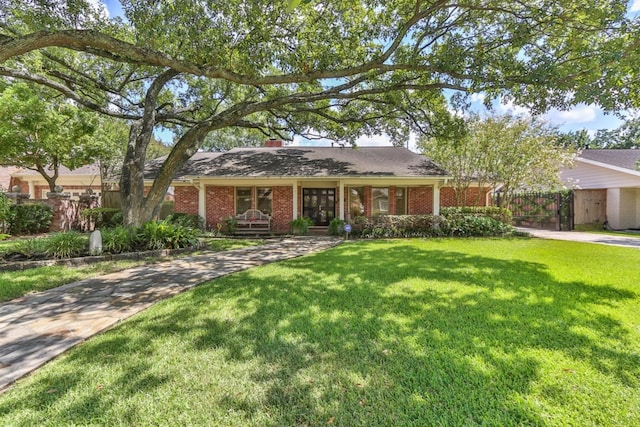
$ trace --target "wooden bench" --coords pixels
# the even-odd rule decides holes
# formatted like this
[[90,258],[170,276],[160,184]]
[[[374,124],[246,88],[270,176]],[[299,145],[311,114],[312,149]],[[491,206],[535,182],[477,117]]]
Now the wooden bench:
[[255,209],[250,209],[234,217],[237,223],[236,233],[269,233],[271,226],[271,216],[263,213],[259,210]]

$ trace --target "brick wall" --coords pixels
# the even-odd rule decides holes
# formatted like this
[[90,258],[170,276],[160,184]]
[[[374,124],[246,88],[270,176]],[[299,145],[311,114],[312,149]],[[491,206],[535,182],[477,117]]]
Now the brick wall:
[[290,227],[290,223],[293,219],[293,188],[286,186],[279,186],[275,187],[272,187],[273,205],[272,218],[273,216],[274,221],[272,225],[274,232],[287,232]]
[[215,229],[219,223],[220,224],[225,225],[225,220],[229,217],[235,215],[235,194],[234,187],[230,186],[207,186],[205,194],[206,206],[206,219],[207,227]]
[[395,215],[396,213],[396,188],[395,186],[391,186],[388,193],[389,199],[389,214],[391,215]]
[[[490,190],[486,188],[481,189],[476,187],[472,187],[467,190],[465,200],[465,206],[486,206],[486,193]],[[456,201],[455,192],[452,187],[443,187],[440,191],[440,201],[441,207],[452,207],[456,206]],[[482,192],[482,195],[478,201],[478,196],[479,192]]]
[[8,188],[6,190],[8,191],[12,191],[12,187],[16,185],[20,186],[20,192],[24,194],[28,194],[29,188],[28,183],[25,181],[20,180],[19,178],[13,177],[10,180],[10,184]]
[[193,186],[185,187],[177,186],[179,187],[175,187],[174,193],[175,199],[175,204],[174,211],[178,213],[199,214],[199,190]]
[[372,214],[372,187],[370,186],[365,186],[364,189],[364,202],[363,200],[364,208],[364,216],[368,218],[371,218]]
[[420,215],[433,213],[433,187],[429,186],[430,187],[411,187],[407,189],[408,194],[407,210],[409,215]]

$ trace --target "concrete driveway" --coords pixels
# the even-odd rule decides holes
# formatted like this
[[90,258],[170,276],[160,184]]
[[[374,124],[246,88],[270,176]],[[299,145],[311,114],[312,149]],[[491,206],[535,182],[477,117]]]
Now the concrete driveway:
[[640,249],[640,235],[636,236],[626,236],[605,234],[571,231],[552,231],[518,227],[518,231],[524,232],[528,233],[534,237],[546,239],[560,240],[582,242],[609,245],[636,248]]

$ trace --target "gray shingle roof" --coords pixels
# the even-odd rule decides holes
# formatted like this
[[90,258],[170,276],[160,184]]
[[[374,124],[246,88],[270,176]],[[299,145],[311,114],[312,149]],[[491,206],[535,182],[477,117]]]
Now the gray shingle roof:
[[[69,170],[68,168],[62,165],[59,166],[59,173],[61,176],[72,175],[100,175],[100,170],[98,164],[90,164],[83,166],[79,167],[73,170]],[[29,175],[40,176],[39,172],[29,169],[22,169],[15,173],[25,176]],[[46,174],[51,174],[54,172],[50,169],[46,169]]]
[[578,156],[581,158],[606,164],[635,171],[636,162],[640,159],[640,149],[594,149],[592,150],[585,150]]
[[[399,147],[369,147],[347,148],[321,147],[290,147],[236,148],[224,153],[196,153],[176,175],[175,179],[200,176],[209,177],[355,177],[410,177],[443,176],[447,175],[445,171],[424,156]],[[159,159],[150,163],[144,177],[153,180],[161,164]]]

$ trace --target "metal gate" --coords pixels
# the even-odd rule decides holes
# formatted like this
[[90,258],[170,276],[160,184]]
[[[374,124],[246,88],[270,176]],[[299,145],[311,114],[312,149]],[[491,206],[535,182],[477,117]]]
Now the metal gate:
[[[569,231],[574,229],[574,195],[573,191],[562,191],[560,192],[537,192],[517,193],[513,195],[511,202],[510,207],[515,225],[519,226],[564,231]],[[503,201],[500,193],[494,195],[493,201],[495,206],[502,206]]]

